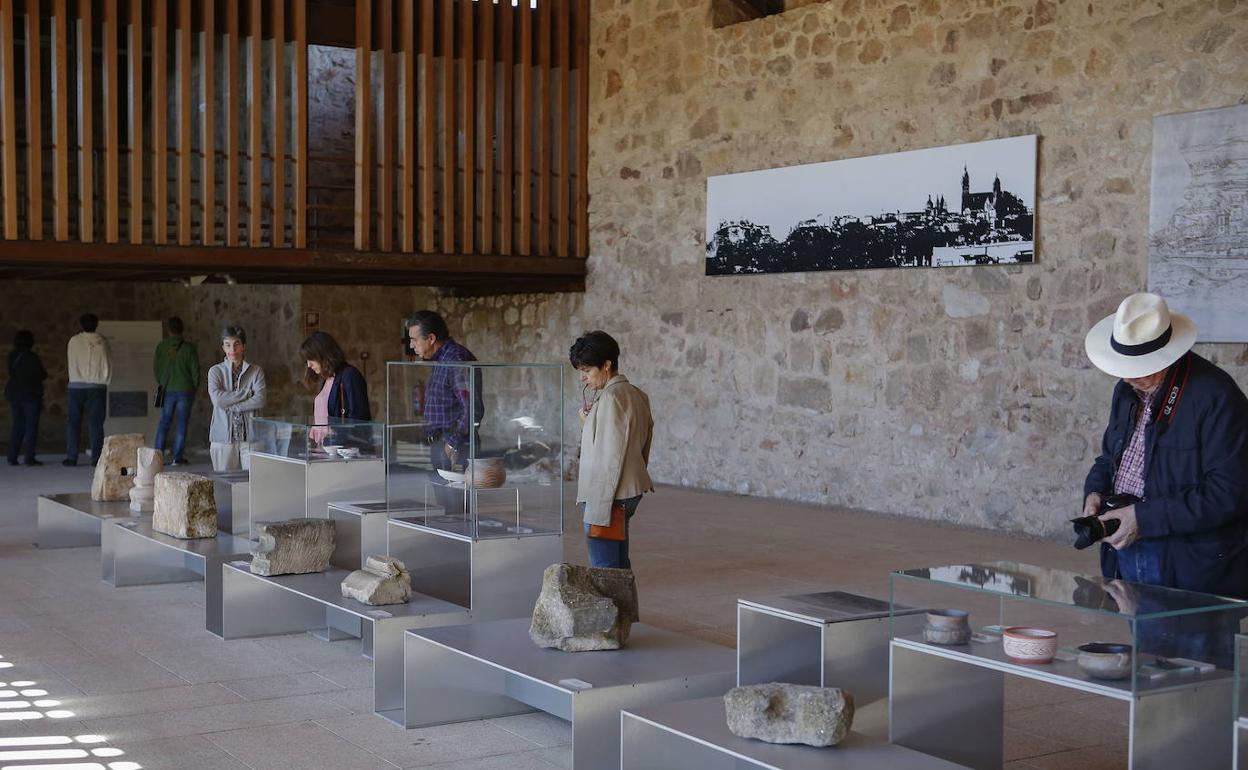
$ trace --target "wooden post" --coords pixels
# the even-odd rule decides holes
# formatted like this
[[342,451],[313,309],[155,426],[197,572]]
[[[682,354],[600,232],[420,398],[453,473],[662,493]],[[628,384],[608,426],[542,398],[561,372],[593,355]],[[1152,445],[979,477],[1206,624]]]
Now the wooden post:
[[501,174],[500,237],[499,254],[511,255],[514,229],[514,201],[517,185],[514,173],[515,79],[515,67],[514,30],[517,7],[506,3],[501,9],[501,31],[502,45],[501,49],[503,90],[501,148],[500,156]]
[[285,27],[284,8],[287,0],[271,0],[271,23],[272,97],[270,111],[273,133],[272,153],[273,157],[271,196],[271,242],[274,247],[284,247],[286,243],[285,229],[286,195],[285,171],[286,137],[285,89],[286,71],[284,63],[285,39]]
[[307,242],[308,218],[307,192],[308,182],[308,52],[306,0],[293,0],[293,21],[295,44],[293,55],[294,61],[294,98],[292,106],[294,113],[294,153],[292,162],[294,174],[294,208],[295,212],[294,243],[296,248],[306,248]]
[[192,206],[192,123],[191,99],[192,85],[192,44],[191,37],[192,25],[190,0],[178,0],[178,7],[176,35],[178,124],[178,244],[185,245],[191,244]]
[[377,155],[379,166],[378,204],[380,216],[378,248],[382,251],[391,251],[393,247],[394,205],[394,175],[396,160],[396,132],[397,118],[395,66],[391,50],[393,35],[392,17],[393,13],[392,0],[378,0],[380,10],[377,33],[381,62],[381,108],[380,119],[381,127]]
[[558,141],[557,158],[558,169],[556,193],[556,236],[555,251],[557,256],[564,257],[569,256],[570,224],[570,170],[574,123],[572,119],[570,81],[572,76],[570,19],[572,12],[571,0],[563,0],[557,9],[558,62],[558,96],[555,104],[557,111],[552,137]]
[[[78,174],[79,178],[79,239],[86,244],[94,240],[93,77],[93,35],[92,0],[79,0],[79,18],[77,26],[78,71],[77,102],[79,152]],[[15,177],[7,170],[13,167],[6,161],[5,167],[6,201],[8,200],[7,187],[11,179],[15,190]],[[11,9],[11,3],[0,3],[5,9]],[[5,89],[7,98],[12,89]],[[6,140],[6,152],[9,145]]]
[[356,0],[356,137],[355,162],[354,244],[357,251],[370,249],[371,223],[370,191],[372,165],[371,140],[371,89],[372,15],[371,0]]
[[518,188],[519,210],[518,251],[523,257],[532,253],[532,202],[533,82],[532,35],[533,17],[529,3],[521,2],[518,4],[520,31],[520,61],[521,65],[520,88],[520,126],[519,177],[516,182]]
[[225,136],[226,140],[225,177],[224,189],[226,214],[224,236],[225,246],[238,246],[241,221],[239,181],[240,173],[240,90],[242,73],[239,58],[239,9],[238,0],[224,0],[225,24],[224,46],[225,64],[223,75],[226,100],[226,121]]
[[422,105],[421,156],[423,167],[421,178],[421,250],[426,253],[435,251],[435,215],[436,146],[435,140],[438,123],[435,104],[434,48],[435,34],[435,17],[433,0],[421,0],[420,44],[422,56]]
[[462,195],[462,240],[460,247],[463,253],[470,254],[475,253],[475,187],[476,165],[475,130],[476,122],[475,99],[474,8],[477,4],[472,0],[458,0],[461,9],[460,54],[462,62],[461,91],[461,117],[464,139]]
[[249,205],[248,242],[253,247],[262,246],[262,215],[263,209],[262,186],[262,98],[262,6],[263,0],[250,0],[249,11],[249,46],[248,50],[249,72],[248,80],[249,154]]
[[41,240],[43,236],[42,122],[41,117],[42,81],[40,34],[40,0],[25,0],[25,12],[26,110],[27,168],[26,186],[28,208],[27,237],[31,240]]
[[443,133],[442,252],[449,254],[456,252],[455,213],[455,185],[457,166],[455,103],[455,73],[454,60],[455,38],[455,0],[442,0],[443,10],[441,36],[443,91],[442,95]]
[[167,143],[168,121],[167,56],[168,33],[166,0],[152,0],[152,34],[151,47],[152,81],[151,99],[152,105],[152,207],[152,238],[157,245],[166,243],[168,235],[168,147]]
[[401,245],[402,252],[411,252],[415,250],[416,228],[416,170],[418,163],[418,154],[416,146],[417,107],[416,96],[415,0],[400,0],[400,42],[403,90],[402,97],[402,153],[401,214],[403,222]]
[[542,256],[551,256],[551,196],[550,185],[552,165],[551,161],[552,137],[550,121],[552,40],[551,35],[551,1],[538,3],[538,82],[536,102],[537,113],[537,145],[538,151],[537,180],[537,253]]
[[130,132],[129,197],[130,201],[129,216],[129,235],[131,244],[143,243],[144,198],[143,193],[144,143],[143,130],[143,4],[142,0],[131,0],[129,10],[127,48],[129,71],[128,99]]
[[576,159],[576,235],[575,256],[585,258],[589,256],[589,230],[588,213],[589,197],[588,174],[589,141],[588,137],[589,101],[589,54],[591,17],[589,0],[577,0],[577,53],[576,140],[577,144]]
[[116,243],[119,239],[119,143],[118,129],[119,89],[120,83],[118,53],[118,0],[103,0],[104,12],[102,28],[105,80],[104,85],[105,141],[104,174],[105,240],[109,243]]
[[53,0],[52,20],[53,110],[54,153],[53,164],[54,210],[53,230],[55,240],[62,241],[68,240],[70,202],[69,169],[71,153],[69,142],[68,48],[68,19],[69,13],[67,0]]
[[202,204],[201,241],[203,245],[216,245],[216,239],[216,108],[217,104],[215,60],[215,20],[216,4],[210,0],[205,0],[202,7],[201,56],[201,102],[199,106],[202,115],[201,134],[201,143],[203,164],[201,174],[201,196]]
[[[482,15],[483,74],[482,79],[482,123],[483,129],[482,142],[483,164],[481,199],[481,250],[485,253],[494,253],[494,242],[495,138],[496,134],[495,35],[495,5],[492,0],[480,4]],[[505,12],[510,13],[510,6],[505,6]]]

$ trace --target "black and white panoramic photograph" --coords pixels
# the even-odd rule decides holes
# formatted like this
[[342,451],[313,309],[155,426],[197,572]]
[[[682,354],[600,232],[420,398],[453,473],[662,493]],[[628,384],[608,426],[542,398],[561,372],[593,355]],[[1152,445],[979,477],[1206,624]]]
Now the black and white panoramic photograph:
[[1036,137],[1032,135],[981,142],[709,177],[707,199],[707,276],[833,270],[1029,263],[1035,260]]

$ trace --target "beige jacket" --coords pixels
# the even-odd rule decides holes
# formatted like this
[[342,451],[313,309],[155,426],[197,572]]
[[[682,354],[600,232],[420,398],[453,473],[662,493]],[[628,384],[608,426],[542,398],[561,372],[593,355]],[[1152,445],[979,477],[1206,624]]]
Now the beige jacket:
[[585,503],[584,523],[603,526],[610,524],[610,509],[614,500],[631,498],[654,490],[647,468],[653,429],[653,423],[648,396],[640,389],[630,384],[623,375],[617,375],[609,381],[589,414],[582,429],[577,497],[577,503]]
[[111,357],[107,340],[97,332],[81,332],[71,337],[67,346],[68,382],[73,383],[99,385],[108,385],[111,380]]

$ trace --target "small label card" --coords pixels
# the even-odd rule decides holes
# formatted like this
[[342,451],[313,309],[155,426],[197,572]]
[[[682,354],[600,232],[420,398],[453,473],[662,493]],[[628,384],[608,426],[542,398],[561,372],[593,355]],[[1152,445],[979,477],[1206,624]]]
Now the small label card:
[[575,678],[559,679],[559,684],[573,691],[580,691],[594,688],[592,684],[583,680]]
[[234,561],[231,561],[229,565],[240,568],[250,568],[250,563],[246,561],[242,560],[238,560]]
[[376,609],[378,610],[371,610],[365,613],[372,617],[380,619],[393,617],[392,613],[384,610]]

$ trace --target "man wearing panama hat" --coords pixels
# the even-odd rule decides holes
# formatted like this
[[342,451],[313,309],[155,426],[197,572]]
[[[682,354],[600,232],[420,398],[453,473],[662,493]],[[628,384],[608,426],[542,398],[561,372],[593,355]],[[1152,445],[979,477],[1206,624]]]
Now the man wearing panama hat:
[[[1101,559],[1104,576],[1248,599],[1248,399],[1229,374],[1191,351],[1197,332],[1191,319],[1169,311],[1164,299],[1154,294],[1136,293],[1123,300],[1116,313],[1095,324],[1084,340],[1088,357],[1097,368],[1120,379],[1113,394],[1110,416],[1100,452],[1085,480],[1085,514],[1119,520],[1119,529],[1103,541]],[[1120,492],[1133,495],[1141,501],[1125,508],[1101,512],[1103,498]]]

